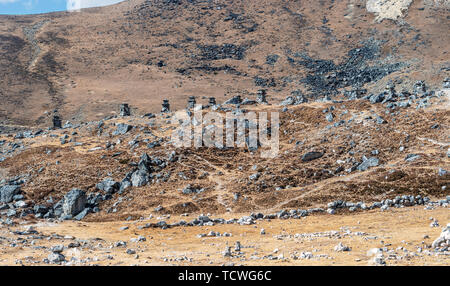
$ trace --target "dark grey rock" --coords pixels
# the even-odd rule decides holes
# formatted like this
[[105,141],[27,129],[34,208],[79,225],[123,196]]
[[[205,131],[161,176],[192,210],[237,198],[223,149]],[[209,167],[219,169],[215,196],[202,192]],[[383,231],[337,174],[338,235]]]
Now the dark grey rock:
[[73,189],[67,193],[64,197],[63,206],[62,204],[63,214],[66,215],[75,216],[85,209],[85,208],[87,201],[86,194],[84,191],[77,189]]
[[303,162],[306,162],[314,160],[322,157],[324,154],[325,153],[321,152],[311,151],[313,152],[309,152],[303,155],[301,159],[302,159]]
[[33,208],[35,214],[46,214],[48,212],[48,208],[46,206],[40,205],[35,205]]
[[283,101],[282,101],[280,105],[284,106],[287,105],[293,105],[295,104],[295,100],[293,96],[289,96]]
[[169,100],[165,99],[164,98],[162,105],[161,113],[162,111],[162,113],[166,113],[170,112],[170,105]]
[[14,206],[17,208],[26,208],[28,206],[26,202],[21,200],[16,202],[15,201]]
[[239,95],[235,96],[232,98],[224,102],[224,104],[241,104],[242,100],[241,101],[241,97],[242,96]]
[[116,135],[121,135],[125,134],[130,131],[133,127],[133,126],[126,124],[122,123],[118,123],[117,126],[116,130],[111,134]]
[[96,188],[103,191],[107,193],[112,193],[110,194],[117,192],[120,188],[121,186],[119,182],[117,182],[110,178],[105,178],[104,180],[96,185]]
[[58,115],[54,115],[53,118],[52,123],[53,121],[53,127],[54,129],[58,129],[62,127],[62,123],[61,119]]
[[246,98],[242,101],[241,105],[253,105],[257,104],[257,101]]
[[152,166],[152,159],[148,154],[144,153],[141,157],[139,162],[138,165],[138,169],[142,171],[142,172],[149,173],[153,171]]
[[128,188],[132,186],[132,184],[130,180],[129,179],[125,179],[120,183],[120,187],[119,192],[122,192]]
[[208,102],[209,106],[214,106],[218,103],[216,103],[216,98],[214,97],[210,97],[209,100],[209,104]]
[[13,201],[13,197],[18,194],[19,194],[20,190],[20,186],[16,185],[8,185],[0,187],[0,202],[7,203],[9,203]]
[[125,103],[120,105],[120,116],[130,116],[131,114],[130,109],[128,104]]
[[260,104],[266,104],[268,103],[266,98],[267,92],[265,89],[260,89],[259,91],[258,89],[257,96],[257,102]]
[[204,190],[202,189],[201,189],[194,187],[189,184],[182,190],[183,195],[184,194],[195,194],[200,193]]
[[72,218],[75,220],[78,220],[79,221],[83,219],[85,217],[91,212],[91,209],[89,208],[85,208],[84,210]]
[[278,61],[279,57],[279,55],[275,54],[271,54],[266,57],[266,64],[273,65]]
[[196,100],[195,96],[190,96],[188,100],[188,104],[187,108],[190,109],[194,108],[196,104]]

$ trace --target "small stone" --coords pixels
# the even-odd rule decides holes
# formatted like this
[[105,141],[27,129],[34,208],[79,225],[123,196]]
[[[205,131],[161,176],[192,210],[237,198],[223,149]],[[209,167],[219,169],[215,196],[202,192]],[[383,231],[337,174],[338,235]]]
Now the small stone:
[[232,256],[231,247],[227,246],[223,252],[224,253],[222,253],[224,257],[230,257]]
[[239,241],[236,241],[235,246],[235,251],[240,252],[241,250],[241,245]]
[[64,262],[65,260],[65,256],[60,253],[58,253],[52,252],[48,257],[48,261],[51,263],[57,263]]
[[62,245],[55,245],[57,246],[53,246],[51,249],[52,252],[57,253],[62,253],[64,249],[64,246]]
[[347,246],[343,245],[341,242],[336,246],[335,246],[334,250],[338,252],[344,252],[351,251],[351,248]]
[[357,166],[357,170],[362,171],[364,171],[371,167],[375,167],[379,165],[379,161],[378,158],[374,157],[370,157],[362,162],[361,164]]
[[136,253],[137,252],[133,249],[128,249],[127,248],[126,253],[130,255],[135,255]]
[[439,227],[439,224],[437,220],[433,220],[430,225],[430,227]]

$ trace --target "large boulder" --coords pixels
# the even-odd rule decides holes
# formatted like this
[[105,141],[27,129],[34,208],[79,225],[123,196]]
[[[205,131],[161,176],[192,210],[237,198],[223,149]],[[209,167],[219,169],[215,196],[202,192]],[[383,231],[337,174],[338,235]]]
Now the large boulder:
[[96,185],[96,188],[110,194],[114,193],[120,189],[120,183],[113,180],[114,179],[109,178],[105,178],[105,179]]
[[446,227],[443,230],[440,236],[432,243],[432,247],[434,248],[445,247],[449,247],[450,245],[450,223],[448,223]]
[[73,189],[67,193],[64,197],[63,208],[63,215],[68,216],[75,216],[85,209],[85,208],[87,201],[86,193],[84,191],[77,189]]
[[8,185],[0,187],[0,202],[7,203],[9,203],[13,201],[13,197],[19,193],[20,191],[20,186],[16,185]]

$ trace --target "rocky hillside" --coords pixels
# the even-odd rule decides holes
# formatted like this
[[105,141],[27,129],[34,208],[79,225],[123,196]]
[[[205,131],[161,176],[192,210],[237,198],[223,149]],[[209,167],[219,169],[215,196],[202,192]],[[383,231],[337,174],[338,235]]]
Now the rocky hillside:
[[[88,9],[72,13],[57,13],[29,16],[0,16],[0,264],[119,265],[123,264],[170,265],[306,265],[354,264],[387,265],[449,265],[450,146],[449,1],[377,0],[262,1],[132,0],[108,7]],[[204,135],[221,123],[187,117],[212,111],[218,114],[268,113],[280,120],[258,130],[274,139],[279,130],[279,153],[272,159],[261,155],[267,146],[243,140],[243,146],[175,147],[173,135],[180,132],[179,114]],[[194,101],[203,104],[203,108],[195,107]],[[246,129],[233,135],[246,135]]]
[[254,98],[258,89],[267,89],[269,100],[280,101],[292,94],[302,94],[309,98],[339,95],[351,90],[369,94],[383,90],[387,83],[392,82],[400,89],[410,89],[415,81],[424,80],[430,87],[439,87],[449,74],[449,42],[450,18],[448,1],[423,1],[401,0],[291,1],[269,0],[260,1],[142,0],[129,0],[113,6],[83,10],[78,13],[57,13],[29,16],[0,16],[0,89],[2,101],[0,108],[1,130],[12,130],[26,126],[49,126],[53,114],[58,113],[63,119],[79,123],[100,119],[115,113],[117,104],[125,101],[136,107],[138,113],[158,112],[162,99],[169,99],[175,108],[182,108],[189,96],[206,97],[213,96],[222,101],[235,95]]

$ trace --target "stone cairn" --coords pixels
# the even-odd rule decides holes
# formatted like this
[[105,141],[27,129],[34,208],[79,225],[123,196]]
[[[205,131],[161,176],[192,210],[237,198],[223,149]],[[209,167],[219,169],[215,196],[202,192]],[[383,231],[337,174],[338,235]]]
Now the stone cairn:
[[267,93],[266,95],[266,90],[264,89],[260,89],[259,91],[258,89],[257,96],[257,102],[260,104],[268,104],[266,97]]
[[169,101],[168,99],[164,99],[162,104],[162,108],[161,112],[163,113],[167,113],[170,112],[170,106]]
[[196,103],[196,101],[195,96],[190,96],[188,100],[188,108],[190,109],[195,107]]
[[120,105],[120,116],[130,116],[131,114],[129,106],[127,103],[124,103]]
[[54,115],[53,118],[53,128],[56,129],[62,128],[62,123],[61,119],[58,115]]

